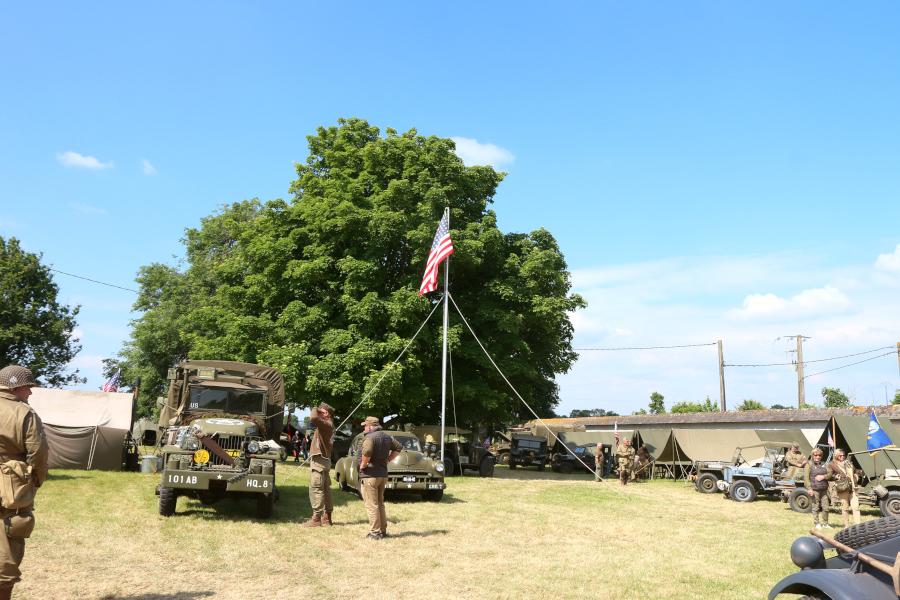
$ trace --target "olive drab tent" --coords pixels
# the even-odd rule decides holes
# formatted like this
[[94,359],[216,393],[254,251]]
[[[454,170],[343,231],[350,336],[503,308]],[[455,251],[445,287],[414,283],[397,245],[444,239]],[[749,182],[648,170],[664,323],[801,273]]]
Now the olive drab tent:
[[51,389],[34,387],[29,402],[42,421],[49,448],[49,465],[51,469],[77,469],[118,470],[122,469],[126,437],[131,428],[133,397],[131,393],[120,393]]
[[784,447],[789,447],[794,443],[798,443],[803,454],[808,457],[812,450],[812,446],[803,430],[799,429],[759,429],[755,430],[760,442],[769,445],[780,445]]
[[655,429],[639,428],[635,433],[633,445],[638,450],[642,445],[646,447],[653,461],[655,473],[676,479],[686,477],[691,469],[693,462],[690,457],[681,446],[673,429]]
[[724,461],[729,462],[733,459],[737,448],[746,448],[741,455],[747,463],[763,458],[765,452],[755,431],[751,429],[719,428],[715,429],[690,429],[682,428],[672,430],[673,434],[682,453],[686,457],[693,463],[700,461]]
[[[833,448],[841,448],[850,453],[854,453],[852,458],[868,477],[873,478],[884,472],[885,469],[897,469],[894,462],[900,467],[900,456],[895,452],[877,452],[872,455],[867,452],[867,436],[870,417],[867,413],[862,415],[843,415],[831,417],[819,439],[818,444],[824,446],[832,445],[828,442],[833,439]],[[884,417],[877,417],[878,422],[896,446],[900,440],[900,433],[895,428],[889,419]]]

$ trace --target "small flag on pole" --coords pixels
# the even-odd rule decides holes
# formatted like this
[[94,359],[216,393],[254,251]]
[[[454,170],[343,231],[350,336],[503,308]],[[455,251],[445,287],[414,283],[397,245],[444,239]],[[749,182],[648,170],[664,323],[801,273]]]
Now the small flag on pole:
[[117,370],[109,380],[103,385],[102,390],[104,392],[117,392],[120,381],[120,376],[121,370]]
[[870,414],[870,418],[867,435],[867,450],[871,453],[886,447],[893,447],[894,445],[888,435],[883,429],[877,419],[873,410]]
[[425,271],[418,295],[421,296],[426,293],[434,291],[437,287],[438,270],[441,262],[452,254],[454,250],[450,236],[449,229],[449,211],[445,211],[444,215],[439,224],[427,261]]
[[833,448],[835,446],[831,431],[830,428],[827,433],[827,444],[828,446]]

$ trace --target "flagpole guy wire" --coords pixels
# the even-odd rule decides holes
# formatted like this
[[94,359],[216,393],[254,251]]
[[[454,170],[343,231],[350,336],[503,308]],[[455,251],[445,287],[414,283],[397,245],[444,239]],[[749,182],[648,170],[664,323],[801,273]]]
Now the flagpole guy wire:
[[[345,425],[356,412],[378,388],[391,369],[398,363],[408,350],[417,337],[442,303],[438,302],[434,306],[431,311],[407,343],[403,349],[382,374],[375,384],[369,391],[365,393],[360,401],[335,429],[335,432]],[[281,484],[283,485],[295,475],[299,472],[299,468],[282,480]],[[309,458],[306,458],[297,466],[300,467],[309,462]]]
[[525,405],[535,418],[552,436],[570,454],[590,472],[594,470],[589,466],[568,447],[544,422],[524,399],[502,371],[484,346],[463,314],[452,295],[448,295],[449,298],[457,312],[477,343],[491,363],[519,400]]

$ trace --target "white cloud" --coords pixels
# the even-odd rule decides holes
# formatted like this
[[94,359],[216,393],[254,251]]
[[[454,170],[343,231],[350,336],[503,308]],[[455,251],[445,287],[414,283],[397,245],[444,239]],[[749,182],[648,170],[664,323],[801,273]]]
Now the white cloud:
[[57,159],[60,164],[67,167],[84,168],[94,170],[99,170],[112,168],[113,162],[104,163],[92,156],[87,156],[71,151],[67,151],[62,153],[57,154]]
[[472,138],[458,137],[451,137],[456,145],[456,153],[463,161],[467,166],[480,165],[488,165],[496,167],[513,163],[516,157],[509,150],[490,143],[481,143]]
[[841,290],[831,286],[804,290],[788,299],[771,293],[761,294],[757,293],[746,296],[743,301],[741,308],[729,310],[728,316],[735,319],[777,318],[806,319],[846,312],[852,305],[849,299]]
[[[726,364],[790,363],[796,343],[784,336],[799,334],[811,337],[804,343],[804,359],[811,360],[840,356],[895,344],[900,337],[900,313],[895,309],[897,288],[879,277],[871,261],[856,264],[832,265],[812,253],[775,253],[769,255],[681,257],[584,269],[573,271],[574,290],[586,298],[589,307],[574,316],[574,348],[600,348],[713,343],[722,338]],[[708,395],[718,401],[717,347],[711,345],[692,348],[639,351],[583,351],[570,372],[559,377],[560,403],[557,412],[567,414],[573,409],[603,408],[627,414],[647,405],[650,392],[657,390],[665,395],[667,406],[682,400],[701,401]],[[807,401],[821,404],[820,386],[839,387],[862,403],[883,402],[884,390],[871,382],[885,382],[892,398],[894,389],[900,387],[895,354],[807,379]],[[790,406],[796,404],[796,372],[790,364],[765,368],[726,368],[727,405],[732,408],[747,398]],[[807,374],[853,362],[852,358],[808,365]]]
[[141,161],[143,173],[149,176],[157,175],[157,171],[153,164],[147,159],[142,159]]
[[74,202],[69,204],[70,208],[74,209],[74,210],[83,214],[96,216],[97,215],[104,215],[108,212],[106,209],[82,203]]
[[876,269],[890,273],[900,274],[900,244],[898,244],[893,253],[882,254],[876,259],[875,266]]

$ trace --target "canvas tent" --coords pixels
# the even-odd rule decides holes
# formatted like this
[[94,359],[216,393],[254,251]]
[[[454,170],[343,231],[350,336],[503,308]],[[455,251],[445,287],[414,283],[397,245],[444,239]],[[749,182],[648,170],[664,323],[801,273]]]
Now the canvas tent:
[[[896,469],[895,462],[900,467],[900,456],[895,452],[879,452],[873,456],[867,453],[867,436],[870,417],[866,415],[839,415],[831,418],[822,433],[818,442],[821,446],[828,446],[829,437],[833,438],[835,448],[841,448],[850,453],[860,453],[853,455],[853,459],[869,478],[875,477],[887,468]],[[897,431],[888,418],[878,417],[878,423],[896,445],[900,438]]]
[[794,443],[799,443],[801,452],[808,457],[812,449],[812,445],[802,429],[758,429],[756,433],[761,443],[782,445],[786,447]]
[[746,448],[742,455],[747,462],[763,458],[764,450],[760,445],[760,440],[755,431],[751,429],[672,429],[673,433],[682,452],[691,462],[702,461],[729,461],[733,459],[736,448]]
[[29,402],[43,422],[49,448],[49,465],[51,469],[78,469],[121,470],[124,444],[131,427],[133,401],[132,394],[52,389],[35,387]]

